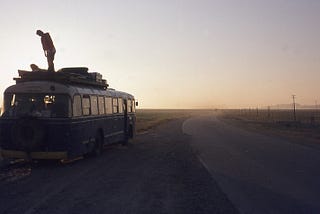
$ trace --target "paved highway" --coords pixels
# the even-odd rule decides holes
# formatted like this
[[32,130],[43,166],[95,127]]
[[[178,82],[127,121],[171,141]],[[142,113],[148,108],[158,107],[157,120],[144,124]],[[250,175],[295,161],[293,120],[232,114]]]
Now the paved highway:
[[191,136],[191,144],[203,164],[209,171],[213,179],[217,181],[222,190],[241,213],[282,213],[320,213],[320,147],[316,146],[311,147],[301,142],[297,143],[283,138],[254,133],[237,128],[220,121],[215,115],[208,117],[197,117],[186,120],[183,125],[183,132]]

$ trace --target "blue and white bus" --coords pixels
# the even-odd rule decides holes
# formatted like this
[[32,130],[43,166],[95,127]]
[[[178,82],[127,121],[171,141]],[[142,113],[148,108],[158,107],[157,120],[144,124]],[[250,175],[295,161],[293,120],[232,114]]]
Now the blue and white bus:
[[20,78],[15,78],[16,84],[9,87],[5,90],[3,104],[0,121],[0,137],[1,155],[5,158],[40,159],[53,159],[66,160],[75,158],[84,155],[97,155],[101,153],[104,146],[108,144],[119,142],[124,144],[135,135],[135,123],[136,119],[135,112],[135,100],[133,95],[108,88],[108,85],[99,73],[89,73],[87,68],[65,68],[56,72],[36,71],[31,72],[19,71]]

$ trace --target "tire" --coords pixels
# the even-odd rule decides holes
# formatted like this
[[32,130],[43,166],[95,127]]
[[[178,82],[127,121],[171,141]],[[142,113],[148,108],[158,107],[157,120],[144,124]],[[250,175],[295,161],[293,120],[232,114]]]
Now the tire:
[[130,125],[128,131],[129,132],[125,134],[127,135],[125,136],[123,141],[121,141],[121,145],[128,145],[130,137],[131,138],[133,138],[133,130],[132,125]]
[[124,146],[128,145],[129,141],[129,139],[126,135],[125,138],[122,142],[121,140],[121,145]]
[[89,154],[89,156],[94,157],[100,156],[102,154],[103,148],[103,138],[101,133],[99,131],[96,135],[94,143],[93,149]]
[[130,139],[134,138],[134,136],[133,125],[130,125],[129,130],[129,134],[128,132],[129,137],[127,138],[132,138]]
[[45,130],[43,126],[39,121],[33,120],[19,120],[13,127],[11,131],[12,138],[13,142],[17,148],[17,149],[21,149],[25,151],[31,151],[34,149],[38,148],[43,143],[45,135]]

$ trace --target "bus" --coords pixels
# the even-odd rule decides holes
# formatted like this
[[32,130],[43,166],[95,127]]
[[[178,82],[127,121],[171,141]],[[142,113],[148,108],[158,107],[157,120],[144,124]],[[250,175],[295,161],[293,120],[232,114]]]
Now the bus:
[[78,68],[64,68],[56,72],[40,71],[19,71],[19,77],[14,79],[17,83],[9,87],[4,91],[3,104],[0,120],[0,140],[1,154],[3,158],[26,159],[48,159],[69,160],[81,156],[95,156],[101,153],[105,145],[115,143],[119,143],[126,144],[135,134],[135,123],[136,121],[135,110],[136,105],[134,95],[109,88],[107,83],[98,72],[90,73],[87,68],[80,67]]

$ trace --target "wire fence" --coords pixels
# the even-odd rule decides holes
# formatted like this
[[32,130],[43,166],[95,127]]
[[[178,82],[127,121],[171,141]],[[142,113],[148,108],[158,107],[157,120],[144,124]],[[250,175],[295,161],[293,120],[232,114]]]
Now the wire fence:
[[296,117],[295,118],[293,110],[285,109],[261,109],[255,108],[257,109],[241,109],[225,110],[225,113],[230,116],[236,117],[241,119],[246,120],[262,122],[268,122],[281,123],[294,124],[292,123],[298,124],[314,126],[320,126],[320,111],[316,109],[297,109],[295,113]]

